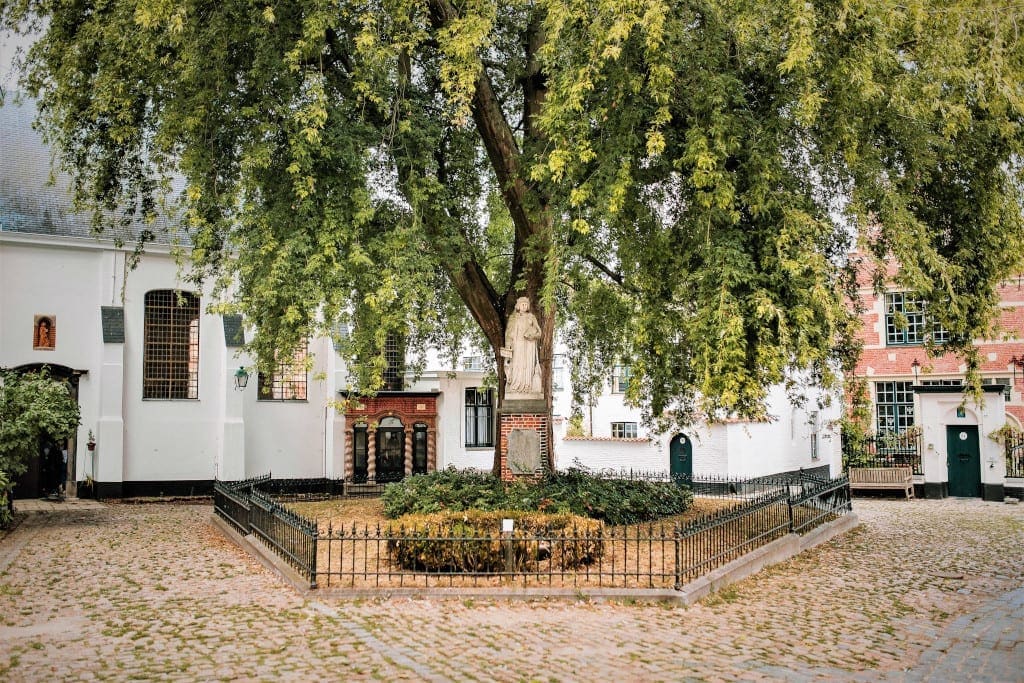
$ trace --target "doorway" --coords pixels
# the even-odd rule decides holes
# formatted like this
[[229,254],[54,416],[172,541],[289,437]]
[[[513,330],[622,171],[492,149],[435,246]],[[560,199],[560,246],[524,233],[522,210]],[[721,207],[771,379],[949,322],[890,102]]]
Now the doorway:
[[673,480],[677,481],[682,480],[687,481],[692,480],[693,471],[692,452],[692,443],[686,435],[682,434],[677,434],[670,442],[669,454],[670,456],[670,474]]
[[[74,436],[65,440],[59,441],[44,436],[39,442],[37,453],[27,464],[27,470],[16,480],[13,495],[14,499],[28,499],[46,497],[59,492],[70,497],[77,496],[76,467],[76,440]],[[33,363],[12,368],[17,373],[37,373],[45,369],[51,379],[66,382],[72,399],[78,403],[80,377],[88,372],[74,369],[66,366],[40,363]]]
[[399,481],[405,477],[405,441],[404,426],[398,418],[392,417],[385,417],[380,422],[376,434],[376,479],[377,483]]
[[956,497],[981,497],[981,482],[980,449],[977,426],[947,426],[947,459],[949,495]]

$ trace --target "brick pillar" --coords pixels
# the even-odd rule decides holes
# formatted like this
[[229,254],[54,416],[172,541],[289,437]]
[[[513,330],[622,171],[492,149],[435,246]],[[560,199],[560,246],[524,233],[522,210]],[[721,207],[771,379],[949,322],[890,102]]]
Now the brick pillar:
[[[544,473],[550,449],[547,437],[550,416],[543,401],[518,401],[507,401],[499,410],[499,456],[501,476],[502,480],[511,481],[518,477],[536,478]],[[536,469],[530,472],[516,472],[509,462],[509,435],[516,430],[537,432],[539,445],[539,463]]]

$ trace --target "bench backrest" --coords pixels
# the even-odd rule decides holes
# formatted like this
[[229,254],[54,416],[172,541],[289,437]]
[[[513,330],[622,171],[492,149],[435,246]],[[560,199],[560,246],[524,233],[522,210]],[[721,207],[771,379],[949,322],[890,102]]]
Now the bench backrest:
[[912,477],[912,468],[908,467],[882,467],[880,468],[850,468],[849,473],[849,480],[853,483],[867,483],[871,482],[886,483],[898,483],[903,482]]

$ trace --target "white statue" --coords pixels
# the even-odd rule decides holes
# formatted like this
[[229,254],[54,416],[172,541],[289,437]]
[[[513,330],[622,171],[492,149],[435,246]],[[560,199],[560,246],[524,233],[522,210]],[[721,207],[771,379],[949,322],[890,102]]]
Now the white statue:
[[530,300],[526,297],[518,297],[515,309],[509,319],[505,336],[505,346],[501,351],[501,355],[505,360],[506,384],[506,398],[539,398],[543,397],[538,350],[538,342],[542,334],[537,318],[530,310]]

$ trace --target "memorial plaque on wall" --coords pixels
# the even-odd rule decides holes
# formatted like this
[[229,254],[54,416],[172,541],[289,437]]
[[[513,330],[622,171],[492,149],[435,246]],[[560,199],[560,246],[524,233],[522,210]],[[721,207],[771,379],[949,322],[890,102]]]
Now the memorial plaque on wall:
[[507,460],[509,468],[513,474],[531,474],[541,469],[541,442],[540,435],[537,431],[529,429],[514,429],[509,432],[508,441],[508,453]]

